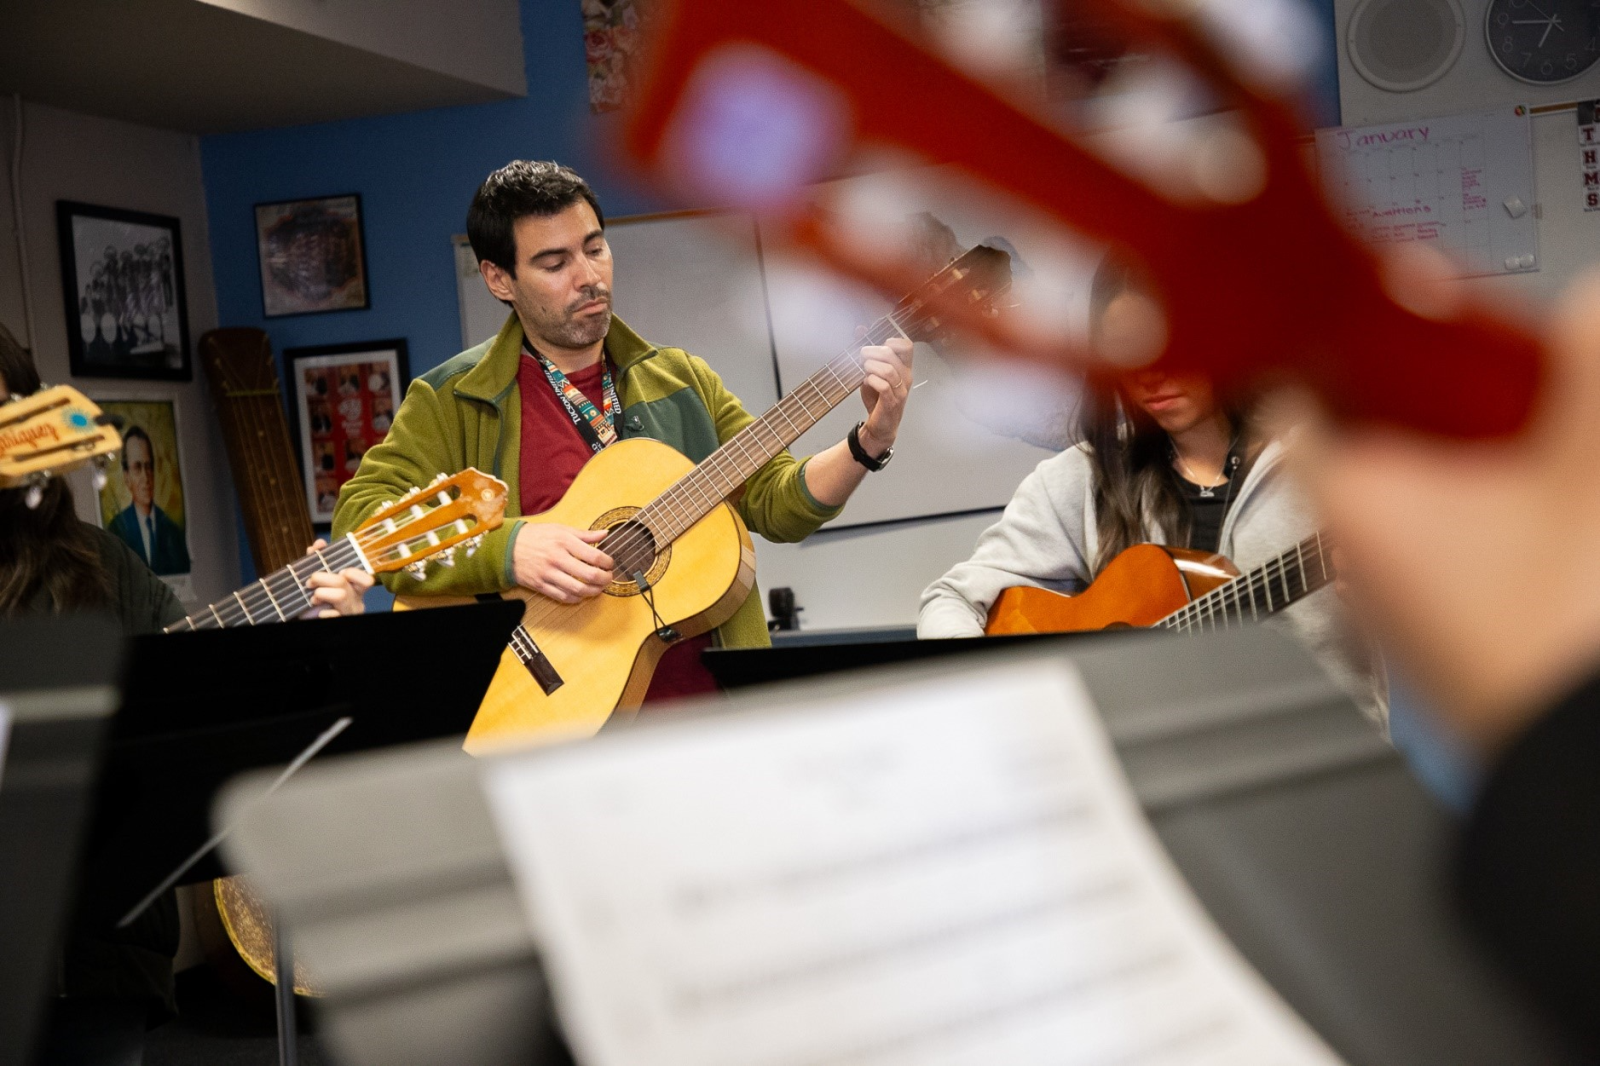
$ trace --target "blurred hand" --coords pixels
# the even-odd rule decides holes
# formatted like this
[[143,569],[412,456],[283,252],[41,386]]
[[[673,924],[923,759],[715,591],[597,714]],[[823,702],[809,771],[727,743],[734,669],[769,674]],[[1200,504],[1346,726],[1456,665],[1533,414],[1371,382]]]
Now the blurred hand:
[[1600,275],[1590,275],[1571,287],[1547,336],[1551,375],[1530,428],[1518,438],[1502,442],[1466,443],[1413,436],[1396,429],[1320,427],[1307,435],[1302,454],[1306,483],[1320,503],[1349,570],[1347,581],[1351,603],[1461,733],[1488,754],[1502,747],[1600,662],[1600,314]]
[[607,535],[606,531],[584,530],[562,525],[545,523],[524,523],[518,531],[513,550],[513,566],[517,584],[562,603],[572,604],[601,594],[613,579],[613,559],[593,546]]
[[[312,606],[301,616],[305,618],[327,618],[364,613],[364,594],[373,587],[373,576],[358,568],[351,568],[338,572],[320,571],[312,575],[305,584],[311,592]],[[327,542],[319,537],[307,550],[307,554],[327,547]]]

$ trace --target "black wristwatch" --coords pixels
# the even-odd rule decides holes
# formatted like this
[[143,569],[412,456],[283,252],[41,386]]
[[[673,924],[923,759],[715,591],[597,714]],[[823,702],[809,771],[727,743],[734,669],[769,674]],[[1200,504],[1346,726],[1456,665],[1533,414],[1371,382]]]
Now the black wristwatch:
[[889,464],[894,454],[894,450],[892,446],[879,457],[873,458],[866,453],[861,444],[859,437],[859,433],[865,422],[858,422],[849,432],[847,436],[847,443],[854,460],[871,472],[880,471]]

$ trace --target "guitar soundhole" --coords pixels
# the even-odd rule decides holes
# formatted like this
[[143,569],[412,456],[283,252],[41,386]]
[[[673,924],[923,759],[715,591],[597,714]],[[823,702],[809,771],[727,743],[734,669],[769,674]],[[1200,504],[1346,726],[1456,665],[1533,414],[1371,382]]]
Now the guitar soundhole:
[[599,547],[613,557],[615,581],[606,589],[607,594],[618,596],[637,595],[639,590],[635,575],[643,571],[647,582],[653,585],[664,573],[670,561],[671,548],[658,552],[653,534],[641,523],[631,520],[640,508],[628,507],[606,512],[591,528],[609,530],[610,534]]

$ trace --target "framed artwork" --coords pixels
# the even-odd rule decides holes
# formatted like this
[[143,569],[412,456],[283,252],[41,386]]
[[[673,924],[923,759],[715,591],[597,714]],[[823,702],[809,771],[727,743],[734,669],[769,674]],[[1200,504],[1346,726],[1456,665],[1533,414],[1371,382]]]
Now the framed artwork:
[[71,373],[75,376],[185,380],[192,380],[180,227],[178,218],[57,200],[56,211]]
[[265,318],[367,308],[370,304],[359,194],[349,194],[304,200],[254,205],[264,314]]
[[122,418],[123,446],[119,462],[108,469],[106,482],[99,492],[99,510],[102,526],[120,539],[186,602],[193,598],[188,584],[191,567],[187,529],[186,496],[174,400],[97,400],[104,413]]
[[407,345],[403,338],[359,343],[285,349],[292,392],[290,410],[296,424],[294,433],[308,505],[314,525],[329,526],[341,486],[356,472],[366,451],[385,438],[402,399],[409,376]]
[[631,100],[638,57],[653,7],[651,0],[581,0],[584,25],[584,41],[591,110],[598,113],[619,109]]

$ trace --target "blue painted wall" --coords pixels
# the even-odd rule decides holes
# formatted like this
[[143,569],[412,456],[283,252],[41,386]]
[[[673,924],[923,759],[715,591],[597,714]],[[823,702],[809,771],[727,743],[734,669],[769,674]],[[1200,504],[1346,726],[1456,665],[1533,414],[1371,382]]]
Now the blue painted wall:
[[[408,339],[413,374],[431,368],[460,349],[460,331],[450,236],[465,230],[465,212],[473,192],[489,172],[513,158],[557,158],[593,181],[609,215],[655,210],[656,204],[613,176],[596,147],[613,118],[589,112],[579,0],[522,0],[522,20],[529,91],[525,99],[302,127],[204,137],[202,153],[220,323],[229,326],[256,326],[267,330],[275,348],[397,337]],[[263,319],[254,229],[253,204],[351,192],[361,195],[371,296],[370,309]]]

